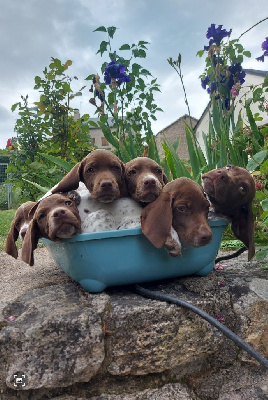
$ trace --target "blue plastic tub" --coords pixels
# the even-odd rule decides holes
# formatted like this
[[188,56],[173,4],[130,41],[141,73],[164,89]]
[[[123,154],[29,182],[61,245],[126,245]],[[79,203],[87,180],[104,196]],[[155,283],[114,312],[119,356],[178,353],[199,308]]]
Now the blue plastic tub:
[[53,242],[46,239],[42,239],[49,249],[55,261],[66,274],[79,283],[87,292],[98,293],[111,286],[130,284],[164,279],[190,275],[204,276],[211,272],[214,266],[214,261],[221,242],[224,229],[227,225],[224,220],[210,220],[213,236],[212,241],[206,246],[198,248],[182,247],[182,256],[174,258],[168,255],[165,249],[156,249],[143,234],[140,227],[131,229],[79,234],[72,238],[61,242]]

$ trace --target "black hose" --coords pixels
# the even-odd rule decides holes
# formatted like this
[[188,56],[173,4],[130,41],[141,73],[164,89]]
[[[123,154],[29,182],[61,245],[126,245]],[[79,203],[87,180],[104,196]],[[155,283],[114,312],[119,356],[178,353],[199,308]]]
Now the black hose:
[[177,305],[187,308],[194,312],[214,326],[227,336],[227,337],[235,342],[238,346],[244,350],[254,358],[262,365],[268,370],[268,360],[259,353],[253,349],[250,345],[245,342],[238,336],[222,324],[217,320],[201,309],[183,300],[171,296],[161,292],[149,290],[138,285],[135,285],[135,291],[139,294],[145,297],[176,304]]
[[237,257],[241,254],[247,250],[247,247],[243,247],[239,249],[235,252],[229,255],[223,256],[216,258],[215,263],[216,264],[221,261],[226,260],[227,260]]

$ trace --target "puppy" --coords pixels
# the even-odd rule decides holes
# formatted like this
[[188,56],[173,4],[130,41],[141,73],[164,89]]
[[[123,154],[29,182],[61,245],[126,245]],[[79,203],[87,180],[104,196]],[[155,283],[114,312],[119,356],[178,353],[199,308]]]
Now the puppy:
[[124,198],[116,199],[112,202],[108,203],[101,203],[99,200],[93,199],[91,195],[87,189],[83,189],[81,184],[77,190],[69,192],[68,196],[76,201],[81,219],[81,232],[84,233],[122,229],[127,229],[135,227],[140,227],[140,216],[142,208],[136,201],[131,198]]
[[254,219],[252,209],[252,203],[255,196],[255,183],[249,172],[243,168],[231,165],[227,165],[226,167],[212,170],[202,175],[202,184],[205,192],[211,204],[212,211],[228,218],[233,232],[236,237],[243,242],[248,249],[248,261],[255,255],[254,234]]
[[33,252],[37,248],[38,240],[42,237],[55,241],[69,238],[81,232],[81,221],[77,207],[74,201],[62,194],[55,194],[45,198],[39,202],[31,209],[29,214],[32,218],[24,238],[21,255],[22,260],[30,265],[34,264]]
[[86,187],[89,191],[93,199],[97,199],[103,203],[107,203],[111,202],[117,198],[126,196],[128,195],[124,178],[125,172],[124,164],[120,161],[118,157],[108,150],[99,149],[92,152],[83,160],[74,166],[70,172],[52,189],[52,193],[67,192],[78,188],[80,182],[84,183]]
[[147,157],[138,157],[130,161],[125,164],[125,178],[128,191],[132,198],[141,203],[145,205],[153,201],[158,197],[162,190],[165,184],[169,181],[164,173],[162,167],[158,163],[151,159]]
[[142,231],[155,247],[160,248],[165,246],[171,256],[176,256],[181,255],[181,240],[186,246],[199,247],[204,246],[210,242],[212,238],[212,233],[208,223],[209,202],[206,198],[203,190],[197,183],[188,178],[181,177],[165,185],[161,193],[156,200],[148,205],[142,210],[141,217],[141,223]]
[[18,256],[18,251],[16,246],[16,242],[19,237],[23,241],[25,235],[31,219],[28,214],[30,210],[37,202],[27,201],[29,202],[24,203],[17,209],[13,220],[6,240],[5,247],[5,252],[15,258],[19,257]]

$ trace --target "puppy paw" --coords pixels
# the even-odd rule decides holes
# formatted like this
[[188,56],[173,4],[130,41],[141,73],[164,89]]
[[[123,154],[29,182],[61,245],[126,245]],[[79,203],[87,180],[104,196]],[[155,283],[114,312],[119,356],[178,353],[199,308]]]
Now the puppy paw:
[[177,233],[174,229],[172,226],[169,234],[164,245],[170,256],[175,257],[181,256],[182,252],[181,251],[181,244]]

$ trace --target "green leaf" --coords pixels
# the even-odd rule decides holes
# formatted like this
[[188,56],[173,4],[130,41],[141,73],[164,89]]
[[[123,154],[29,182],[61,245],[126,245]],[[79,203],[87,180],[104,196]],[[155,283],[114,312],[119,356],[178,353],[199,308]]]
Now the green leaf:
[[73,165],[66,161],[51,155],[47,154],[40,154],[41,156],[42,157],[50,161],[56,165],[63,169],[67,172],[69,172],[73,167]]
[[99,125],[95,122],[91,120],[88,120],[88,124],[96,128],[99,128]]
[[92,80],[96,74],[91,74],[86,78],[84,79],[86,80]]
[[264,246],[263,248],[256,253],[254,258],[255,258],[259,261],[263,261],[267,255],[268,253],[268,246]]
[[268,199],[267,198],[265,199],[261,202],[261,205],[264,211],[268,211]]
[[106,28],[104,26],[100,26],[102,27],[99,27],[92,32],[98,32],[99,31],[103,32],[107,32]]
[[129,124],[127,124],[126,127],[126,131],[128,135],[129,141],[129,147],[131,158],[133,159],[137,157],[137,153],[134,145],[133,134],[131,128]]
[[100,121],[98,123],[101,128],[102,132],[103,132],[104,136],[109,143],[114,147],[117,149],[119,148],[119,141],[113,133],[112,133],[110,128],[104,123]]
[[138,58],[146,58],[146,52],[142,49],[134,49],[132,52],[134,57],[136,58],[140,57]]
[[196,55],[197,56],[202,57],[205,51],[206,50],[201,50],[197,52]]
[[113,38],[114,34],[115,33],[117,28],[113,26],[109,27],[108,26],[107,30],[109,37]]
[[124,44],[118,49],[121,50],[130,50],[131,49],[129,44]]
[[247,170],[249,171],[253,171],[263,163],[266,158],[268,154],[268,150],[263,150],[252,156],[252,157],[249,161],[246,167]]
[[13,113],[20,104],[20,102],[13,104],[11,108],[11,110]]
[[102,41],[100,45],[100,47],[96,54],[101,53],[101,57],[106,50],[107,52],[107,48],[109,44],[110,43],[106,41]]
[[139,72],[141,67],[139,64],[135,63],[133,63],[132,66],[132,72],[135,76],[139,76]]
[[165,158],[168,166],[172,175],[172,178],[175,179],[179,177],[184,176],[189,178],[192,179],[192,177],[184,164],[180,159],[174,148],[172,144],[165,140],[162,144],[165,154]]
[[35,187],[43,193],[47,193],[49,189],[50,188],[44,187],[36,183],[31,181],[24,178],[22,178],[22,180],[30,184]]
[[258,132],[258,128],[255,121],[249,105],[246,104],[246,112],[250,126],[252,131]]
[[251,52],[249,51],[244,51],[243,54],[244,56],[250,58],[251,56]]
[[268,86],[268,74],[267,74],[264,79],[263,86],[264,88]]

